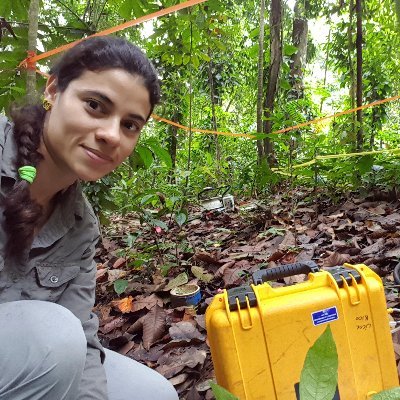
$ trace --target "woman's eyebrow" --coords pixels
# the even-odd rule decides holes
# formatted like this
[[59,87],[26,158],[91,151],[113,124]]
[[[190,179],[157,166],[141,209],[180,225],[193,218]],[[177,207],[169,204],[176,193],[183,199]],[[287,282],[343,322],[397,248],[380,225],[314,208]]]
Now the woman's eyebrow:
[[86,94],[91,96],[98,97],[106,103],[110,105],[111,106],[115,105],[114,104],[113,102],[109,97],[98,91],[95,91],[90,90],[86,91]]
[[[99,98],[110,106],[113,107],[114,105],[114,103],[109,97],[102,93],[98,91],[95,91],[90,90],[86,91],[86,94],[92,96],[97,97]],[[131,113],[127,116],[129,116],[129,118],[140,120],[141,122],[145,123],[148,121],[144,117],[138,114]]]

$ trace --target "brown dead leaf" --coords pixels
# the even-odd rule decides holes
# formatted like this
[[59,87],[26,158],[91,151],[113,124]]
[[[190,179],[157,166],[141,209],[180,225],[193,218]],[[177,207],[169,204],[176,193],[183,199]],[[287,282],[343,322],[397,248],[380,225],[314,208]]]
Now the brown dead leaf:
[[135,347],[135,342],[131,341],[128,341],[126,344],[121,347],[118,351],[119,354],[125,355]]
[[334,230],[331,226],[326,225],[325,223],[322,223],[318,225],[318,228],[320,232],[328,233],[331,237],[333,241],[334,240],[336,236]]
[[223,277],[224,285],[227,286],[233,286],[242,283],[244,274],[247,269],[250,269],[250,263],[246,260],[242,260],[237,262],[233,268],[229,268],[225,269],[223,273]]
[[396,248],[390,250],[385,253],[385,257],[390,258],[399,258],[400,256],[400,247],[396,247]]
[[384,240],[385,239],[381,238],[374,243],[362,249],[360,254],[363,255],[376,255],[380,253],[384,248],[385,247]]
[[173,340],[182,340],[190,342],[193,339],[197,339],[203,341],[205,340],[205,336],[198,331],[198,330],[191,322],[182,321],[172,325],[169,329],[169,334]]
[[365,221],[365,225],[369,231],[374,232],[383,230],[382,229],[382,228],[379,224],[374,221],[370,220],[366,220],[368,221]]
[[127,271],[126,271],[119,269],[111,269],[109,270],[108,271],[108,281],[111,283],[118,279],[122,279],[123,278],[127,275]]
[[375,220],[385,229],[388,229],[395,226],[400,224],[400,214],[398,213],[392,213],[394,214],[390,214],[384,217],[381,217]]
[[279,245],[279,250],[286,250],[291,247],[295,247],[296,245],[296,241],[295,237],[291,231],[287,231],[282,242]]
[[151,346],[154,343],[163,336],[166,331],[166,324],[165,319],[167,314],[164,309],[156,304],[144,318],[143,321],[143,346],[147,351]]
[[96,272],[96,282],[100,283],[108,281],[107,280],[107,269],[105,268],[101,268],[103,269],[98,269]]
[[375,207],[368,208],[368,210],[371,214],[380,215],[385,215],[386,213],[386,211],[383,205],[379,205]]
[[209,264],[220,265],[220,262],[214,257],[210,254],[206,252],[200,252],[195,254],[194,259],[198,261],[202,261]]
[[350,261],[350,255],[345,253],[342,254],[337,252],[331,252],[331,253],[327,258],[323,259],[322,264],[323,267],[327,267],[340,266]]
[[275,252],[266,260],[269,262],[273,262],[277,261],[283,257],[285,253],[283,253],[285,252],[280,250]]
[[290,264],[295,262],[296,260],[296,253],[292,252],[288,252],[280,259],[280,263],[283,264]]
[[342,212],[340,212],[336,214],[329,215],[326,217],[332,220],[336,220],[344,216],[344,213]]
[[199,365],[203,365],[208,353],[204,350],[195,349],[192,345],[191,347],[177,348],[165,353],[158,360],[159,366],[155,369],[161,374],[168,379],[169,379],[181,372],[185,367],[194,368]]
[[153,294],[149,296],[143,295],[136,296],[134,301],[133,304],[132,311],[135,312],[139,311],[145,308],[149,310],[153,308],[156,304],[162,307],[163,303],[162,299],[157,296],[157,295],[153,293]]
[[126,259],[124,258],[118,258],[113,264],[112,268],[114,269],[118,269],[122,267],[126,266]]
[[99,328],[99,329],[103,334],[107,334],[114,330],[114,329],[119,328],[123,326],[125,322],[125,318],[121,316],[120,316],[107,323],[102,327]]
[[170,381],[170,383],[175,386],[180,384],[186,381],[189,375],[188,373],[183,373],[178,375],[177,375],[168,380]]
[[132,296],[128,296],[128,297],[121,299],[111,301],[110,304],[114,309],[123,313],[128,313],[133,311],[133,298]]
[[234,266],[236,262],[235,260],[230,260],[224,264],[216,271],[215,276],[215,277],[219,277],[223,276],[225,270],[230,268]]

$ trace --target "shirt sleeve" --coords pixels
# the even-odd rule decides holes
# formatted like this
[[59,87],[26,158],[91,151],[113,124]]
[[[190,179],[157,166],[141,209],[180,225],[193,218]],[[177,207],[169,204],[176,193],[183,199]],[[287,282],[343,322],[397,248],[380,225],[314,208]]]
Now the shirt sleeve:
[[96,264],[93,259],[98,238],[98,230],[97,235],[83,255],[81,262],[79,275],[73,280],[65,290],[57,303],[65,307],[75,314],[76,317],[80,319],[87,341],[87,353],[86,362],[79,390],[79,394],[76,400],[107,400],[107,390],[105,370],[102,364],[105,356],[104,351],[99,341],[97,334],[99,322],[97,316],[91,311],[94,305],[95,297],[95,286]]

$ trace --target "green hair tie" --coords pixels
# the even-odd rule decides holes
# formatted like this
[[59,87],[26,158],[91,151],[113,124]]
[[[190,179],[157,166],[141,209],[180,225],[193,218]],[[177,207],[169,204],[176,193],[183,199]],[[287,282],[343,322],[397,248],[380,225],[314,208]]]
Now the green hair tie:
[[36,168],[32,166],[23,166],[18,169],[19,176],[21,180],[25,180],[30,183],[32,184],[36,176]]

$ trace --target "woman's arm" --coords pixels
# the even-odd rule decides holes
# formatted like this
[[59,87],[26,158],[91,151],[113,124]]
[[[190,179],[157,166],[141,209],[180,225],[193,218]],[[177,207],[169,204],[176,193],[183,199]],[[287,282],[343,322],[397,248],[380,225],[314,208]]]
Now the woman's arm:
[[65,290],[57,303],[71,310],[81,322],[87,339],[87,354],[86,363],[79,391],[78,400],[107,400],[107,392],[105,372],[102,363],[104,359],[104,351],[97,336],[98,324],[98,317],[91,311],[95,300],[95,284],[96,264],[93,259],[95,251],[95,247],[98,237],[96,237],[83,255],[78,276],[72,281]]

